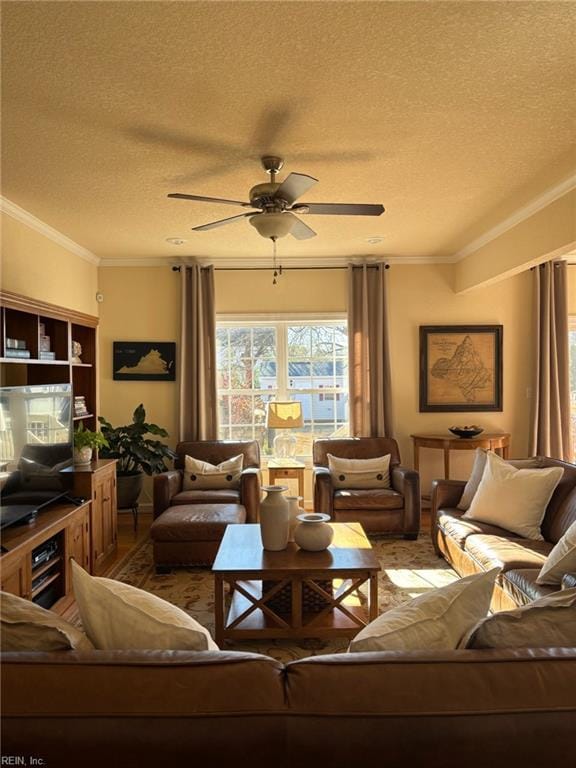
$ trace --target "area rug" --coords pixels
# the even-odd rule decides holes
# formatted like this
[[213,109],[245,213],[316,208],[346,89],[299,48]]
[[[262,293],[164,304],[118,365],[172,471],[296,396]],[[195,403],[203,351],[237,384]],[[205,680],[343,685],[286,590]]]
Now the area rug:
[[[379,612],[381,613],[410,599],[456,580],[458,576],[445,561],[437,557],[433,549],[429,536],[423,535],[416,541],[393,540],[373,538],[371,542],[380,562],[382,570],[379,576]],[[157,575],[154,569],[151,540],[145,539],[139,543],[123,560],[119,562],[108,576],[152,593],[176,605],[191,615],[214,634],[214,579],[209,569],[193,568],[174,569],[168,574]],[[225,645],[227,649],[263,653],[284,662],[312,655],[345,652],[349,642],[345,637],[328,641],[305,639],[300,641],[282,640],[243,641]]]

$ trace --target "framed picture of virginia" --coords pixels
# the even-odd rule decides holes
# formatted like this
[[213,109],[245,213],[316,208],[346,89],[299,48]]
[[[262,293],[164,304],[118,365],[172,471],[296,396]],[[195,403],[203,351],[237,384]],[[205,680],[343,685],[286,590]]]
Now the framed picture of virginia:
[[113,379],[121,381],[175,381],[176,372],[175,368],[176,348],[175,342],[160,342],[152,341],[148,342],[136,341],[132,342],[116,341],[113,344]]
[[448,326],[420,326],[420,412],[502,411],[502,351],[503,325],[452,325]]

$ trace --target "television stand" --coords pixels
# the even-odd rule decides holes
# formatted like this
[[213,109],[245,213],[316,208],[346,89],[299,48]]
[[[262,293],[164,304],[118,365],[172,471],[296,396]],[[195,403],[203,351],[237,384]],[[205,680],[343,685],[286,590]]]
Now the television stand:
[[2,531],[2,553],[0,559],[0,588],[60,613],[69,607],[73,600],[70,558],[74,559],[87,570],[90,570],[90,501],[77,506],[69,503],[58,503],[40,511],[35,520],[25,526],[15,525]]

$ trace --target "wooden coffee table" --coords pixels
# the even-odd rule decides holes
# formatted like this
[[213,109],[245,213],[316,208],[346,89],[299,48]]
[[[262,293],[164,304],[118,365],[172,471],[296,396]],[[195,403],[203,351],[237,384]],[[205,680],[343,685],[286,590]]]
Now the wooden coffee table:
[[[378,615],[378,587],[377,576],[380,566],[369,541],[359,523],[333,523],[334,539],[330,548],[321,552],[306,552],[290,542],[286,550],[275,552],[263,551],[259,524],[231,525],[227,527],[214,564],[216,641],[221,647],[224,641],[263,638],[328,638],[338,636],[352,636]],[[231,600],[226,617],[224,583],[230,586]],[[360,590],[367,582],[368,590]]]

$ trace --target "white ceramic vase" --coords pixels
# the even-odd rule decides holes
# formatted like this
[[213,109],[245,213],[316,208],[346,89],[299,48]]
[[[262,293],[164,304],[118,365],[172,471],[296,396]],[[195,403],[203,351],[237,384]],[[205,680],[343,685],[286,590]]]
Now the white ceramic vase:
[[74,448],[74,465],[85,465],[90,464],[92,459],[93,449],[88,446],[80,448]]
[[320,551],[325,549],[332,543],[334,532],[332,528],[328,523],[330,519],[329,515],[317,513],[304,513],[297,516],[299,522],[294,533],[296,543],[301,549],[309,551]]
[[295,529],[299,524],[298,516],[304,513],[304,509],[299,506],[299,504],[302,500],[303,497],[299,496],[288,496],[286,497],[289,507],[289,529],[288,542],[294,542]]
[[262,490],[267,494],[260,504],[260,527],[263,549],[273,551],[278,551],[286,549],[288,541],[290,516],[288,501],[282,493],[289,489],[285,486],[263,486]]

